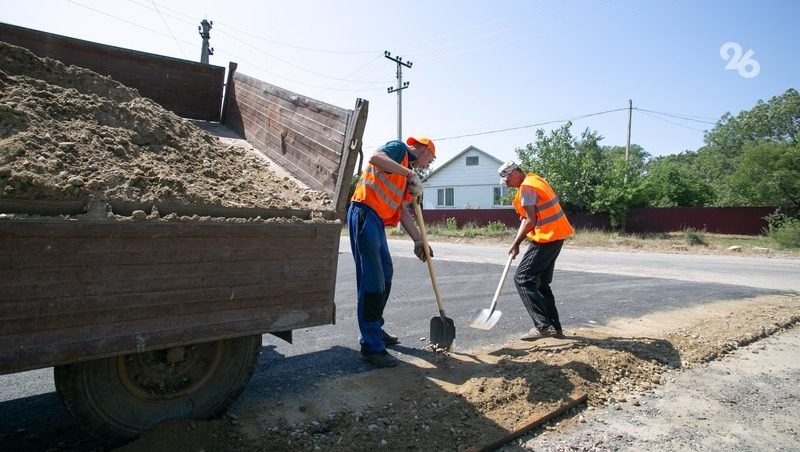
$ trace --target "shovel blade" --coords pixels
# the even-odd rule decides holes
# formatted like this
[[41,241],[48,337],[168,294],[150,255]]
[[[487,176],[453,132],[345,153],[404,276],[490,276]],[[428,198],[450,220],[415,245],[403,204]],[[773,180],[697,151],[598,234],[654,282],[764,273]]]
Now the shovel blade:
[[430,319],[430,341],[436,348],[440,348],[452,351],[456,333],[453,320],[447,317],[437,316]]
[[491,329],[498,321],[502,315],[502,312],[497,310],[492,311],[488,309],[482,309],[474,312],[470,317],[468,321],[468,326],[476,329],[487,330]]

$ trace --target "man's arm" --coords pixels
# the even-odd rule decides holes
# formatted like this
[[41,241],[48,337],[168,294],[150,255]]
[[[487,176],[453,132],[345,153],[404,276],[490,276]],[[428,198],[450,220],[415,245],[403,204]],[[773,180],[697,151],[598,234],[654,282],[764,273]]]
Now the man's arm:
[[522,207],[525,212],[525,216],[523,217],[513,244],[509,250],[509,254],[512,254],[512,258],[517,256],[519,252],[519,246],[525,239],[527,234],[535,228],[537,215],[536,214],[537,193],[531,187],[525,186],[519,186]]
[[[421,261],[425,262],[427,259],[422,240],[422,235],[410,213],[410,209],[404,206],[401,212],[401,223],[414,242],[414,253]],[[434,256],[432,248],[428,244],[428,254],[431,258]],[[420,219],[420,221],[424,221],[424,219]]]
[[401,174],[407,177],[411,175],[413,171],[398,163],[385,153],[376,150],[369,159],[369,163],[384,171],[392,173]]
[[523,206],[526,213],[526,217],[523,217],[512,245],[509,250],[509,254],[512,254],[512,258],[515,258],[518,254],[520,245],[526,238],[527,234],[535,228],[536,224],[536,210],[535,206]]
[[401,210],[401,216],[400,221],[403,227],[415,243],[416,242],[421,241],[421,234],[415,222],[413,217],[410,212],[411,203],[410,202],[407,206],[405,202]]

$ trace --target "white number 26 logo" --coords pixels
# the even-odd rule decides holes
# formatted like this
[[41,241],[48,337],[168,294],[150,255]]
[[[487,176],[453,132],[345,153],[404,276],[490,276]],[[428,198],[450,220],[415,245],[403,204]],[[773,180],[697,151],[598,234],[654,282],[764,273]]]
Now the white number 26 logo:
[[727,42],[720,47],[720,55],[722,59],[728,62],[724,69],[729,70],[737,70],[740,76],[747,78],[752,78],[758,75],[760,71],[760,64],[756,60],[752,58],[754,51],[750,50],[743,54],[743,49],[737,42]]

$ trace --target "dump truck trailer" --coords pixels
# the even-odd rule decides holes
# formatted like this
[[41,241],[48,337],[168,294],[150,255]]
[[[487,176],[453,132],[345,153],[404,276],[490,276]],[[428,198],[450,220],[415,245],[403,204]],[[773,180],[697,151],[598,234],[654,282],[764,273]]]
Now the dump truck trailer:
[[[242,392],[254,371],[261,349],[261,335],[268,332],[291,342],[293,330],[335,323],[334,297],[340,236],[352,178],[367,117],[368,101],[358,99],[352,110],[332,106],[235,72],[236,64],[230,64],[221,124],[253,146],[257,151],[302,184],[331,196],[331,210],[323,211],[150,203],[0,198],[0,375],[53,366],[56,389],[65,406],[87,430],[114,442],[131,439],[163,420],[175,418],[209,418],[219,415]],[[112,219],[110,214],[125,216],[156,207],[162,219],[141,221]],[[162,218],[171,214],[206,220],[168,221]],[[52,41],[40,51],[54,47]]]

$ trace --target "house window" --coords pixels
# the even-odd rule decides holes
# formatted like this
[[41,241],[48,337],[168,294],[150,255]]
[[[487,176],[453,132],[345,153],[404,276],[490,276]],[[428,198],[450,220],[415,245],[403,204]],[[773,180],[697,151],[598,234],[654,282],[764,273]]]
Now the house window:
[[511,205],[511,201],[508,199],[506,199],[506,195],[510,189],[506,186],[498,186],[494,188],[493,205],[498,206]]
[[437,206],[444,207],[450,207],[454,206],[454,188],[445,188],[443,189],[437,189]]
[[466,166],[478,166],[479,164],[479,157],[477,156],[467,156],[466,159]]

